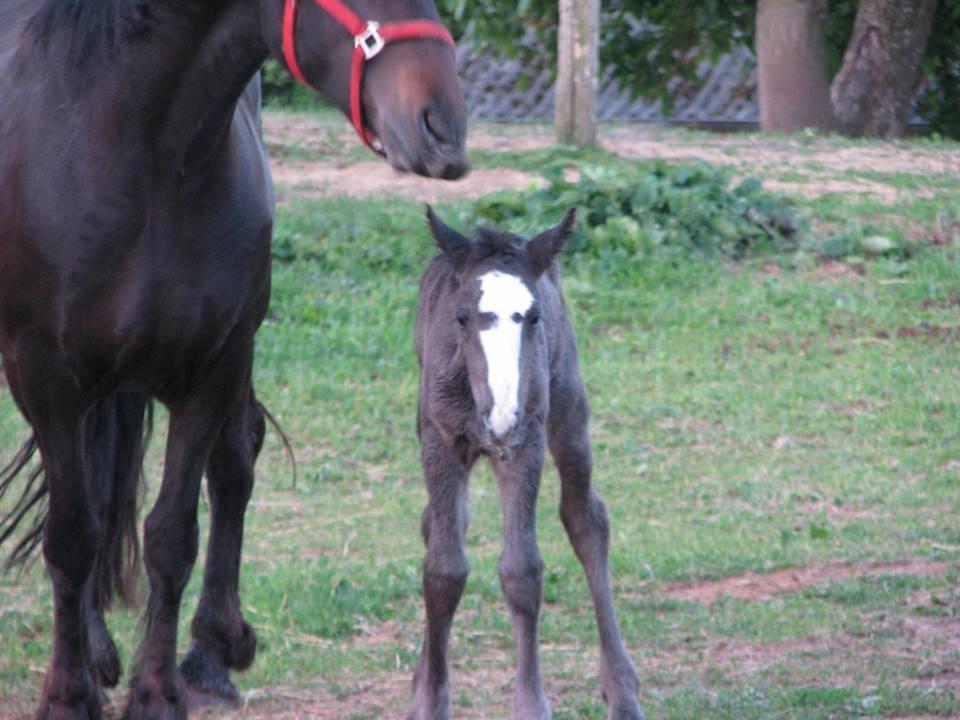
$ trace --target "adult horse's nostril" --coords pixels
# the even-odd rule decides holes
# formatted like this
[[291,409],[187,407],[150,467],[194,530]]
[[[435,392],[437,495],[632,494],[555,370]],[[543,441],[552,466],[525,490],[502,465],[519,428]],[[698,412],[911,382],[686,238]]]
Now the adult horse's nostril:
[[456,116],[441,107],[427,106],[421,112],[419,118],[419,128],[423,143],[429,150],[429,176],[449,180],[456,180],[466,175],[471,168],[464,146],[465,133]]
[[447,134],[442,126],[442,122],[436,113],[427,108],[422,112],[421,119],[421,130],[430,143],[436,145],[440,145],[451,144]]

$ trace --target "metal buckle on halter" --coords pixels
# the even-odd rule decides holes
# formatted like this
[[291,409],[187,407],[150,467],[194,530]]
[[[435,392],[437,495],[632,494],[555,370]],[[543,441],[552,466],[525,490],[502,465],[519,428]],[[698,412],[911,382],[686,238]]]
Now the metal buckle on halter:
[[375,21],[368,21],[365,31],[355,37],[355,47],[359,47],[363,50],[366,60],[370,60],[380,53],[385,46],[385,42],[379,31],[380,24]]

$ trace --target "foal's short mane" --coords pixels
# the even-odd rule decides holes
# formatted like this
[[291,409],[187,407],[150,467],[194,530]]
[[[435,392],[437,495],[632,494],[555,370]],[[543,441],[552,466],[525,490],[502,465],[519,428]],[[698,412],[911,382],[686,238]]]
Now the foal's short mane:
[[479,262],[496,256],[505,257],[514,257],[520,254],[526,241],[524,238],[510,233],[499,232],[488,228],[477,228],[469,259],[473,262]]
[[93,60],[114,56],[122,46],[133,40],[145,37],[150,33],[156,0],[42,0],[42,4],[30,20],[28,29],[37,43],[47,47],[56,47],[61,49],[72,64],[80,68]]

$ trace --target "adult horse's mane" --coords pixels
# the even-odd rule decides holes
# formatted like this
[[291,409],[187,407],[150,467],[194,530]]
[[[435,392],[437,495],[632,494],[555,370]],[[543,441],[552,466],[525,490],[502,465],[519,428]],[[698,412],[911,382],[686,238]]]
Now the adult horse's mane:
[[155,0],[44,0],[28,22],[27,31],[37,43],[47,48],[60,48],[75,67],[82,67],[94,60],[112,57],[128,42],[146,37],[150,32],[156,4]]

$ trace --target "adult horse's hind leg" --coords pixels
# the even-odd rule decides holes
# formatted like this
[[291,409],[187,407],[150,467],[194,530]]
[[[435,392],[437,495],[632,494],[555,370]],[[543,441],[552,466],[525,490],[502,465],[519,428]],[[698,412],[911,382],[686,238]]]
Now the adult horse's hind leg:
[[536,541],[536,504],[544,456],[544,442],[542,426],[538,426],[526,439],[514,456],[504,460],[492,459],[501,494],[504,548],[498,565],[502,591],[511,616],[516,653],[516,667],[513,713],[514,720],[547,720],[551,716],[541,679],[538,650],[538,622],[542,596],[542,558]]
[[464,544],[468,521],[468,505],[467,484],[469,469],[436,431],[428,427],[421,432],[421,454],[429,498],[429,503],[422,516],[422,530],[427,549],[423,564],[423,582],[426,625],[424,642],[414,678],[414,698],[407,720],[446,720],[450,718],[451,708],[447,659],[447,650],[452,622],[466,583],[469,568],[464,549]]
[[263,443],[265,428],[263,413],[251,389],[248,401],[241,404],[228,420],[215,444],[207,465],[208,490],[211,506],[211,526],[202,592],[192,625],[193,644],[181,665],[181,671],[189,687],[191,704],[238,703],[239,696],[229,677],[228,669],[244,670],[253,662],[257,639],[252,628],[242,617],[238,592],[238,583],[245,510],[254,484],[254,463]]
[[595,609],[601,648],[601,686],[611,720],[636,720],[644,718],[637,701],[638,680],[634,667],[625,650],[614,609],[608,571],[609,522],[605,505],[591,485],[592,459],[587,426],[588,404],[582,382],[576,374],[567,384],[551,387],[551,404],[548,426],[549,445],[561,479],[561,496],[560,515],[571,543],[585,571]]
[[16,383],[17,401],[29,417],[41,451],[49,497],[43,536],[43,553],[53,590],[54,608],[53,651],[36,716],[37,720],[92,720],[101,717],[100,691],[91,661],[85,628],[89,587],[93,582],[99,535],[98,521],[90,498],[84,472],[84,442],[83,421],[87,406],[69,379],[60,377],[46,360],[55,355],[45,351],[38,353],[21,353],[24,362],[13,370],[17,375]]
[[210,368],[205,382],[186,400],[170,408],[170,421],[162,484],[156,501],[144,524],[144,560],[150,584],[150,594],[146,615],[146,633],[141,649],[138,672],[132,681],[130,695],[124,718],[128,720],[185,720],[187,716],[185,697],[176,665],[177,625],[183,589],[188,582],[198,549],[197,503],[204,467],[225,420],[245,398],[252,357],[252,343],[238,341],[221,349],[221,362]]

